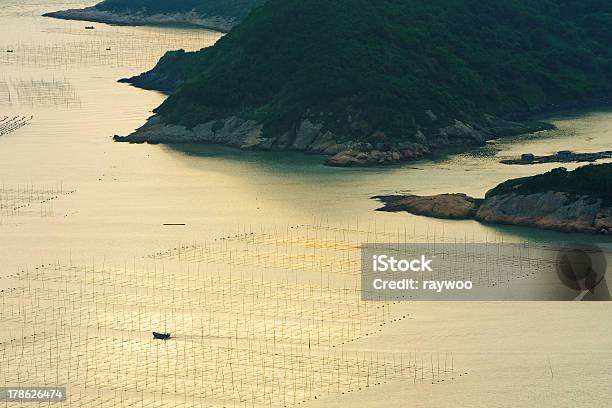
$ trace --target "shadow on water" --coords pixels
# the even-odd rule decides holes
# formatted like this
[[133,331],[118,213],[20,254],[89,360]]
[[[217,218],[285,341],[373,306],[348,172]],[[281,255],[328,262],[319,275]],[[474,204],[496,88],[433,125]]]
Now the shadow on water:
[[232,166],[249,167],[256,168],[267,173],[274,172],[280,172],[283,176],[294,174],[306,177],[310,175],[318,177],[323,176],[338,179],[346,177],[352,180],[354,175],[391,175],[399,171],[405,171],[409,169],[418,169],[418,162],[400,165],[343,168],[327,166],[324,163],[327,156],[323,155],[305,154],[301,152],[244,150],[234,147],[204,143],[186,143],[182,144],[167,144],[162,146],[166,151],[180,153],[182,157],[208,159],[219,165],[228,163]]
[[570,233],[520,226],[504,225],[486,224],[480,223],[480,225],[493,230],[497,233],[505,236],[517,238],[522,241],[527,241],[537,243],[546,243],[548,242],[574,244],[587,243],[612,243],[612,237],[603,235],[580,233]]
[[259,165],[263,167],[292,166],[298,167],[303,166],[322,166],[325,157],[320,155],[306,155],[300,152],[243,150],[235,147],[205,143],[181,143],[179,144],[165,144],[164,147],[190,157],[227,160],[237,162]]
[[[458,151],[447,151],[429,160],[407,163],[401,165],[363,168],[336,168],[323,165],[325,156],[317,155],[307,155],[300,152],[248,151],[222,145],[193,143],[164,145],[162,148],[184,160],[187,165],[196,167],[209,166],[223,172],[240,173],[247,177],[267,178],[269,183],[289,191],[287,180],[304,194],[308,191],[315,191],[323,197],[332,191],[335,197],[345,197],[346,201],[337,205],[350,205],[350,200],[371,201],[372,196],[393,191],[398,192],[407,176],[422,179],[423,170],[436,166],[452,158]],[[512,240],[536,242],[563,242],[570,243],[591,242],[612,242],[612,238],[598,235],[568,233],[518,226],[483,224],[476,221],[456,221],[428,219],[406,213],[386,214],[386,216],[396,218],[395,223],[430,222],[436,224],[445,224],[448,229],[464,227],[468,224],[472,224],[484,232],[490,231],[492,235],[500,235]],[[466,153],[477,160],[490,155],[485,146]]]

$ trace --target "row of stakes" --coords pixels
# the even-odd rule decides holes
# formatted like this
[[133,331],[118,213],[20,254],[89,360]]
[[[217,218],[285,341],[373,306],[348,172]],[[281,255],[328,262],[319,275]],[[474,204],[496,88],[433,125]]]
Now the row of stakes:
[[28,117],[24,116],[15,116],[11,117],[7,116],[3,116],[5,117],[0,118],[0,137],[11,133],[29,124],[33,120],[33,116]]
[[0,186],[0,225],[4,217],[18,216],[27,213],[39,212],[41,216],[53,215],[53,211],[50,205],[55,200],[75,194],[76,190],[70,189],[65,189],[62,184],[45,187],[36,187],[32,185],[27,185],[14,187]]
[[[355,338],[377,337],[388,324],[396,324],[408,317],[391,302],[363,302],[355,286],[345,287],[321,286],[316,278],[305,284],[280,273],[275,281],[264,273],[253,272],[253,266],[228,264],[221,255],[215,265],[191,260],[144,260],[145,267],[112,267],[104,262],[84,267],[59,262],[23,269],[6,278],[11,288],[2,292],[0,320],[11,335],[0,344],[0,353],[15,363],[0,367],[0,385],[69,384],[68,406],[224,406],[229,407],[298,406],[310,400],[360,391],[393,381],[437,384],[464,375],[455,368],[455,358],[452,353],[378,352],[360,349]],[[149,332],[155,329],[172,332],[172,337],[166,341],[154,340]],[[280,270],[286,265],[284,258],[271,256],[269,268]],[[311,231],[308,239],[292,239],[292,245],[313,246]],[[346,255],[339,249],[318,256],[343,259]],[[250,252],[259,244],[249,235],[235,240],[251,239]],[[286,237],[277,240],[279,246],[287,245]],[[320,264],[334,265],[334,258]]]

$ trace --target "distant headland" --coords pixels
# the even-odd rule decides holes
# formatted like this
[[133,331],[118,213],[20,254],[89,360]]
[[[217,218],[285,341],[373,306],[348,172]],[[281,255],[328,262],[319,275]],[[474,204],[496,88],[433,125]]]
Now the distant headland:
[[171,25],[200,27],[222,32],[227,32],[240,22],[253,8],[263,4],[264,0],[235,0],[230,2],[221,0],[177,0],[169,1],[147,0],[106,0],[94,6],[81,9],[70,9],[46,13],[44,16],[62,19],[98,22],[119,25]]
[[397,212],[404,211],[417,215],[448,219],[473,219],[487,223],[526,226],[568,232],[578,232],[600,234],[612,234],[612,164],[602,164],[585,166],[572,171],[560,168],[535,176],[509,180],[487,192],[484,199],[476,199],[463,194],[445,194],[433,196],[398,195],[372,197],[383,202],[385,206],[379,211]]
[[528,121],[536,114],[572,107],[608,104],[612,89],[612,52],[609,31],[612,2],[566,1],[563,6],[551,1],[483,1],[419,0],[392,3],[355,0],[270,0],[255,9],[215,45],[197,52],[173,51],[164,56],[153,70],[125,80],[139,87],[162,90],[170,94],[149,122],[129,136],[115,136],[115,141],[164,143],[193,142],[221,143],[247,149],[299,151],[329,155],[328,165],[353,166],[388,164],[421,158],[441,150],[481,145],[494,138],[548,129],[552,126]]

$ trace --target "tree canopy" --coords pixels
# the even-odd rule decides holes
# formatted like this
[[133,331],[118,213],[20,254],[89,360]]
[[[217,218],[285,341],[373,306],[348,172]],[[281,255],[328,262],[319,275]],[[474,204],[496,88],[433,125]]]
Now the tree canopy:
[[[264,132],[282,132],[305,118],[316,120],[346,140],[410,140],[417,131],[458,120],[474,123],[486,113],[494,115],[535,113],[569,102],[586,102],[609,97],[612,87],[612,2],[600,0],[271,0],[251,12],[246,19],[212,47],[195,53],[171,53],[161,61],[158,70],[173,71],[184,83],[156,110],[165,121],[188,126],[233,115],[264,122]],[[108,5],[120,0],[107,0]]]

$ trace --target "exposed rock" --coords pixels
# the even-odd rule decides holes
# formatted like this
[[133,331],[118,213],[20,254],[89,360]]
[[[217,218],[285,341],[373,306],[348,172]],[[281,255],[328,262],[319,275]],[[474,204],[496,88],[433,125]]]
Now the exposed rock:
[[484,121],[478,126],[481,130],[494,137],[501,137],[508,136],[531,133],[539,131],[554,129],[554,126],[550,124],[542,122],[536,122],[527,124],[505,120],[495,116],[484,114]]
[[343,151],[338,153],[332,157],[327,159],[325,163],[330,166],[341,167],[362,166],[366,164],[367,160],[364,153],[363,155],[350,151]]
[[295,139],[292,146],[293,150],[303,151],[307,150],[320,135],[323,127],[321,124],[316,124],[307,119],[301,122],[301,123],[296,131]]
[[548,155],[537,156],[533,154],[529,153],[522,154],[520,158],[501,160],[499,163],[511,165],[528,165],[546,163],[556,163],[579,162],[594,162],[599,160],[612,158],[612,150],[608,150],[608,151],[581,153],[569,151],[560,151],[554,154]]
[[382,152],[378,150],[365,151],[349,149],[342,151],[327,159],[325,164],[332,166],[339,167],[364,166],[378,164],[390,164],[399,161],[399,154],[397,155],[398,159],[394,161],[392,152]]
[[[336,154],[344,148],[345,147],[341,144],[329,141],[321,153],[325,155],[332,155]],[[316,152],[313,150],[311,150],[312,153]]]
[[464,123],[455,119],[454,125],[444,127],[439,130],[437,137],[443,140],[450,145],[463,144],[473,142],[477,142],[479,143],[485,141],[487,138],[486,134],[470,125]]
[[115,136],[114,140],[119,142],[142,143],[177,143],[200,142],[223,144],[244,149],[271,150],[294,150],[331,155],[345,149],[345,145],[336,143],[334,135],[327,131],[323,132],[322,127],[306,120],[295,133],[287,132],[277,137],[263,137],[263,125],[255,121],[242,119],[234,116],[224,119],[211,121],[197,125],[192,129],[178,125],[167,124],[158,116],[153,116],[141,127],[128,136]]
[[273,142],[271,146],[271,150],[281,151],[290,150],[293,143],[295,139],[295,131],[291,130],[283,133],[276,137]]
[[119,25],[184,25],[200,27],[223,32],[227,32],[233,28],[239,21],[235,19],[216,16],[204,16],[193,11],[185,13],[179,13],[159,14],[149,15],[141,13],[115,13],[108,11],[98,9],[94,7],[89,7],[82,9],[71,9],[47,13],[43,16],[69,20],[89,21]]
[[431,153],[430,149],[426,146],[415,143],[405,142],[398,145],[396,149],[383,151],[366,147],[362,144],[349,144],[349,148],[341,151],[326,160],[327,165],[338,167],[363,166],[397,164],[403,161],[415,160],[426,156]]
[[135,132],[127,136],[114,135],[114,140],[119,142],[142,143],[177,143],[186,142],[194,139],[194,135],[192,131],[183,126],[173,125],[168,125],[161,123],[147,123]]
[[597,233],[608,232],[612,227],[612,208],[604,206],[601,200],[585,196],[571,196],[567,193],[555,192],[549,192],[526,195],[506,194],[489,197],[481,205],[476,215],[477,220],[490,223],[520,225],[570,232],[578,232]]
[[322,129],[308,148],[308,152],[317,154],[316,153],[328,155],[334,155],[345,149],[345,146],[336,142],[336,136],[332,133],[328,131],[323,132]]
[[400,195],[372,197],[381,201],[386,205],[379,210],[393,212],[406,211],[413,214],[448,219],[474,219],[486,223],[524,226],[568,232],[597,233],[607,234],[612,233],[612,207],[603,205],[601,200],[586,196],[572,196],[566,193],[549,191],[530,195],[507,194],[491,196],[484,199],[476,199],[463,194],[444,194],[433,196]]
[[406,211],[416,215],[421,215],[446,219],[473,219],[482,200],[478,200],[463,194],[443,194],[432,196],[401,195],[387,196],[381,196],[373,197],[385,203],[385,206],[379,210],[393,212]]
[[254,121],[246,120],[235,117],[231,117],[224,120],[213,121],[201,124],[192,129],[177,125],[164,124],[159,117],[155,116],[147,120],[147,123],[128,136],[115,136],[114,140],[119,142],[142,143],[179,143],[198,142],[221,143],[246,149],[255,148],[269,149],[270,141],[262,137],[262,125]]
[[[404,161],[417,160],[430,155],[433,151],[441,148],[478,145],[493,137],[494,126],[505,126],[503,131],[522,131],[528,128],[524,125],[517,124],[488,116],[486,126],[473,126],[456,120],[453,125],[440,128],[428,137],[421,131],[417,131],[411,141],[370,143],[354,141],[339,142],[340,138],[314,119],[305,118],[295,128],[275,136],[263,137],[263,125],[253,120],[242,119],[234,116],[201,124],[192,129],[181,126],[162,123],[161,119],[155,115],[149,122],[127,137],[116,136],[115,141],[142,143],[140,142],[159,143],[205,142],[224,144],[248,149],[271,150],[290,150],[330,156],[325,163],[331,166],[343,167],[397,164]],[[160,77],[156,81],[167,81]]]

